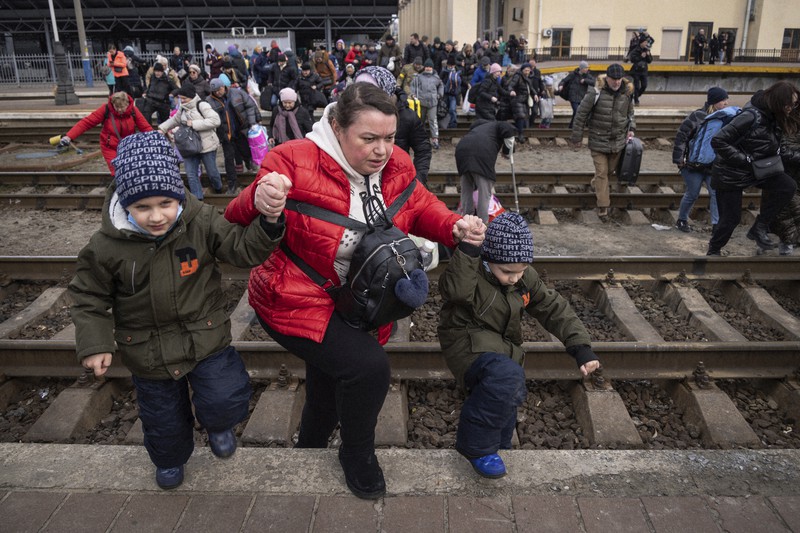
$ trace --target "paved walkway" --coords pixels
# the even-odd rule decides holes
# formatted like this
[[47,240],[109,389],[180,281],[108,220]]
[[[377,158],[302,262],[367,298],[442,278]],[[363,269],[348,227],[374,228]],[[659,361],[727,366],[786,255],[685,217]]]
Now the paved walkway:
[[359,500],[347,492],[334,450],[306,450],[242,448],[229,460],[214,459],[207,448],[197,450],[187,465],[186,481],[179,489],[165,493],[155,486],[152,467],[142,447],[27,444],[0,444],[0,529],[7,533],[28,531],[79,532],[175,531],[198,532],[441,532],[476,533],[554,531],[595,533],[656,532],[715,532],[768,533],[800,531],[800,452],[792,451],[516,451],[503,452],[510,474],[501,480],[480,479],[456,452],[445,450],[378,450],[378,455],[386,475],[389,495],[378,501]]

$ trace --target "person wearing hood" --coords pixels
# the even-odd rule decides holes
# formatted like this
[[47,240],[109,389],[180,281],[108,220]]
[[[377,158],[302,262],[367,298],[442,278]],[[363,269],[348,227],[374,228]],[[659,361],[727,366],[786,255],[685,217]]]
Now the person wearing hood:
[[416,178],[427,187],[427,177],[429,172],[432,156],[432,147],[424,124],[417,114],[408,105],[408,97],[397,86],[393,76],[386,68],[370,66],[361,70],[356,77],[355,82],[360,83],[365,82],[378,86],[391,98],[396,101],[398,117],[396,134],[394,142],[396,147],[400,148],[410,154],[413,153],[413,163],[417,173]]
[[[272,339],[305,362],[306,396],[296,448],[328,448],[330,435],[339,425],[341,440],[338,456],[347,486],[359,498],[378,499],[386,494],[386,483],[375,452],[375,427],[390,385],[391,373],[388,354],[383,347],[391,331],[391,322],[380,327],[377,338],[368,331],[350,326],[334,307],[334,300],[298,265],[303,263],[338,286],[346,282],[353,254],[365,232],[326,222],[295,210],[286,209],[286,231],[280,248],[250,274],[249,300],[262,326]],[[483,232],[483,225],[474,217],[460,218],[424,187],[413,187],[415,171],[408,154],[393,147],[397,123],[395,103],[383,90],[369,83],[354,83],[343,92],[338,102],[327,105],[322,118],[304,139],[282,144],[267,154],[257,179],[229,203],[224,215],[229,221],[244,225],[254,223],[265,200],[257,189],[260,178],[277,174],[286,176],[292,183],[288,201],[296,200],[364,222],[363,201],[367,196],[388,207],[405,192],[409,196],[392,219],[397,229],[451,246],[464,239],[472,239]]]
[[[495,168],[498,154],[502,151],[504,155],[509,155],[515,144],[515,128],[507,122],[491,120],[476,119],[472,124],[468,132],[456,146],[455,155],[457,170],[460,177],[461,191],[461,212],[466,215],[476,214],[484,223],[488,223],[488,211],[496,176]],[[478,194],[477,207],[472,196],[476,190]]]
[[274,209],[259,214],[257,223],[244,227],[226,221],[215,206],[204,204],[186,193],[174,149],[164,137],[153,131],[131,135],[121,142],[114,163],[118,171],[113,184],[107,189],[100,228],[78,255],[76,274],[68,288],[72,301],[71,314],[76,330],[76,350],[79,363],[100,378],[106,373],[117,353],[132,375],[144,437],[144,445],[156,469],[155,481],[164,490],[177,488],[184,480],[184,467],[194,450],[194,417],[208,434],[209,448],[217,458],[227,458],[234,454],[237,446],[234,427],[247,417],[251,391],[248,374],[240,354],[231,345],[231,328],[222,287],[220,261],[243,268],[255,267],[276,249],[284,230],[283,208],[291,182],[279,177],[265,178],[259,186],[269,194]]
[[795,133],[798,127],[792,117],[800,105],[800,91],[792,82],[781,80],[766,89],[756,92],[740,113],[721,129],[712,139],[711,144],[717,156],[713,163],[711,184],[716,189],[719,214],[719,221],[710,238],[707,255],[719,255],[738,225],[741,217],[743,191],[750,187],[757,187],[763,190],[759,214],[746,235],[748,239],[754,240],[761,250],[771,250],[779,245],[768,236],[770,224],[774,222],[781,210],[791,202],[797,186],[793,178],[786,173],[782,165],[774,165],[775,170],[768,175],[757,177],[754,170],[756,163],[780,154],[782,135]]
[[444,85],[440,77],[434,71],[433,61],[429,59],[424,62],[424,70],[414,78],[411,84],[411,91],[414,96],[420,100],[422,112],[422,116],[427,118],[431,139],[431,144],[434,149],[439,149],[439,130],[437,112],[438,103],[439,99],[443,97],[444,91]]
[[123,52],[126,58],[128,75],[128,93],[135,99],[141,97],[143,92],[142,80],[139,68],[144,62],[142,59],[137,56],[133,47],[129,45],[124,48]]
[[313,123],[312,117],[304,107],[299,105],[297,92],[290,88],[284,88],[279,92],[280,105],[273,108],[268,134],[269,144],[271,148],[291,140],[303,139],[312,129]]
[[589,132],[589,147],[595,169],[595,174],[591,182],[597,198],[597,215],[603,222],[608,221],[610,202],[609,175],[616,170],[622,152],[627,144],[634,135],[635,127],[633,95],[634,97],[634,84],[624,77],[624,68],[616,63],[608,66],[606,74],[599,76],[593,89],[587,92],[579,106],[573,122],[571,141],[575,146],[579,146],[586,128]]
[[207,102],[200,99],[191,83],[184,83],[179,90],[177,95],[181,101],[179,111],[167,120],[159,125],[159,130],[165,134],[180,126],[187,126],[198,132],[202,143],[202,152],[194,155],[183,155],[187,177],[190,186],[190,190],[198,199],[202,200],[204,195],[200,177],[200,163],[202,162],[208,174],[213,189],[216,194],[220,194],[222,190],[221,177],[216,162],[216,151],[219,146],[219,139],[214,131],[221,125],[220,117]]
[[86,132],[99,125],[103,126],[100,135],[100,149],[112,176],[114,176],[115,172],[113,161],[117,154],[117,147],[122,139],[137,132],[147,132],[153,129],[150,123],[134,104],[133,98],[125,92],[117,92],[110,96],[107,102],[79,121],[61,138],[59,145],[66,146]]
[[237,81],[240,86],[245,86],[248,78],[248,69],[243,57],[235,45],[230,45],[228,48],[228,55],[230,59],[232,68],[235,69],[237,77]]

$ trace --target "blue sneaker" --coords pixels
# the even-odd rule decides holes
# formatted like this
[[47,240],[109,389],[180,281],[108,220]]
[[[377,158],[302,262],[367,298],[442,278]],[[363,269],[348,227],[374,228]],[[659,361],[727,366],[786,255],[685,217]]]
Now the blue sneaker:
[[184,465],[171,468],[156,468],[156,482],[161,489],[168,490],[176,488],[181,485],[184,479]]
[[219,458],[227,458],[233,455],[236,450],[237,446],[236,438],[233,429],[229,429],[229,430],[217,433],[213,432],[208,432],[208,439],[211,450],[214,455]]
[[502,459],[497,453],[492,454],[476,458],[468,459],[474,470],[483,477],[494,479],[500,478],[506,475],[507,471],[504,463]]

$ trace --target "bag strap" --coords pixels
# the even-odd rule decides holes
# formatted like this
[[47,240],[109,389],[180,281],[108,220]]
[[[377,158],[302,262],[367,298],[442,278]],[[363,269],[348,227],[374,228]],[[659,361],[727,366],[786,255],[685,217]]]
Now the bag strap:
[[114,116],[114,114],[109,111],[108,105],[107,103],[106,112],[106,117],[110,117],[113,130],[119,142],[122,138],[117,127],[116,122]]
[[325,290],[326,293],[337,287],[336,286],[331,279],[326,278],[320,274],[304,260],[295,254],[288,246],[285,241],[281,241],[280,246],[281,249],[309,278]]
[[[329,222],[350,229],[364,231],[367,229],[367,225],[359,221],[321,207],[292,199],[287,199],[286,204],[287,209],[321,220]],[[416,186],[417,179],[413,179],[409,184],[385,212],[388,219],[391,220],[410,197]]]

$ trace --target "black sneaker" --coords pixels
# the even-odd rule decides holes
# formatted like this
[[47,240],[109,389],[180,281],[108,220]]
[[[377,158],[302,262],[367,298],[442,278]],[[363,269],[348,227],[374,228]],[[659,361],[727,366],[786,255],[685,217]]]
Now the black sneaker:
[[347,486],[355,496],[364,499],[378,499],[384,496],[386,492],[386,487],[383,472],[374,453],[366,455],[347,455],[342,452],[341,447],[338,454],[340,463],[343,469],[346,483]]
[[184,465],[179,465],[181,466],[170,468],[156,468],[156,481],[158,486],[164,490],[168,490],[176,488],[181,485],[184,479]]
[[719,249],[713,248],[709,248],[706,254],[706,256],[721,256],[721,250]]
[[686,220],[682,220],[678,219],[675,225],[675,226],[679,231],[686,233],[690,233],[691,229]]

